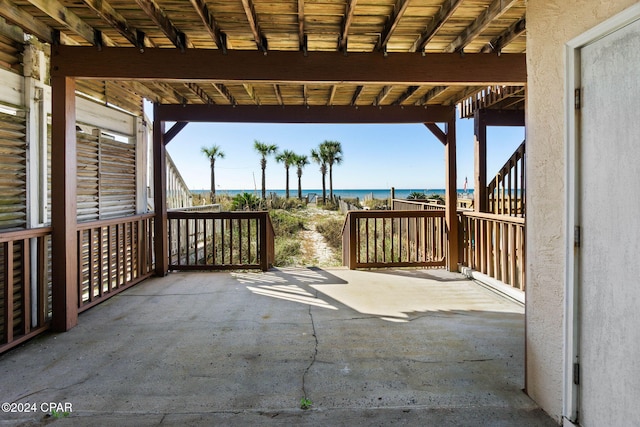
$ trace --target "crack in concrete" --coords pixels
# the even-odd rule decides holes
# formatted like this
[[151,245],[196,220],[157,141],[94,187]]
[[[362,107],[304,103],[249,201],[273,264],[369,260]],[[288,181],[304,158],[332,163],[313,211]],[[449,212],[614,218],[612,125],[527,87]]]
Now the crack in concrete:
[[[308,398],[306,387],[306,378],[307,374],[316,361],[316,359],[318,352],[318,340],[316,332],[315,324],[313,316],[311,309],[311,305],[308,308],[308,313],[310,318],[313,334],[314,339],[315,341],[314,350],[311,361],[303,373],[302,378],[302,391],[304,399]],[[315,297],[316,298],[318,297],[318,293],[316,290]]]
[[14,399],[11,403],[15,403],[24,399],[28,397],[30,397],[36,394],[40,393],[44,391],[50,390],[50,388],[47,388],[49,387],[34,391],[30,393],[22,395]]

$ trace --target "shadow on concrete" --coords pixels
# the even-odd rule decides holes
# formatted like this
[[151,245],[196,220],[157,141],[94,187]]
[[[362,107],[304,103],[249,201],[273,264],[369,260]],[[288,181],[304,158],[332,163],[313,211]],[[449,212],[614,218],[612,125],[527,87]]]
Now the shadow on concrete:
[[396,270],[355,271],[343,269],[326,270],[318,268],[278,268],[268,272],[232,273],[230,274],[255,295],[274,298],[333,310],[348,309],[361,315],[373,316],[391,322],[408,322],[428,313],[456,313],[492,311],[522,315],[524,310],[506,301],[495,298],[484,289],[479,287],[462,275],[441,270],[418,270],[414,271]]
[[[69,402],[74,410],[67,419],[54,420],[56,425],[143,426],[172,425],[262,425],[331,426],[442,425],[550,426],[555,425],[523,392],[524,326],[522,308],[467,280],[443,281],[351,270],[285,269],[262,273],[178,273],[146,281],[81,314],[78,326],[67,333],[43,335],[0,356],[0,402]],[[0,413],[0,425],[44,425],[53,420],[40,410],[30,413]],[[303,396],[312,400],[311,410],[303,411],[299,406]]]
[[326,270],[316,267],[287,267],[285,268],[273,268],[266,272],[232,272],[231,275],[237,279],[240,283],[249,284],[272,283],[272,284],[285,283],[293,285],[330,284],[345,284],[348,282]]
[[373,273],[390,275],[402,277],[420,278],[440,282],[458,282],[465,279],[458,277],[445,277],[443,269],[377,269],[373,270],[369,270]]

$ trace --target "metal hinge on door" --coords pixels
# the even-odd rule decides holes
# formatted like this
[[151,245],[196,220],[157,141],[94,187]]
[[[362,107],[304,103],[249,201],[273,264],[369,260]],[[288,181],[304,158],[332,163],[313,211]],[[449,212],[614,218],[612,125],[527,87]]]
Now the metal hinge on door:
[[574,92],[574,103],[576,111],[581,109],[581,90],[580,88],[576,88]]
[[574,247],[580,247],[581,243],[581,230],[580,226],[575,226],[574,229]]
[[575,385],[579,385],[580,375],[580,367],[579,363],[574,363],[573,366],[573,382]]

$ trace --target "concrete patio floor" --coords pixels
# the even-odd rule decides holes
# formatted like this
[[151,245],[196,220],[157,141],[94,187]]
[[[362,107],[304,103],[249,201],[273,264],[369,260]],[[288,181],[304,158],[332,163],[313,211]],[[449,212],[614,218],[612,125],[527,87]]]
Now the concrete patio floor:
[[[153,278],[80,315],[78,326],[67,333],[42,335],[0,357],[0,402],[36,403],[36,412],[0,413],[0,425],[154,426],[159,425],[276,425],[345,426],[429,425],[446,426],[556,426],[523,392],[524,308],[459,275],[441,270],[396,270],[364,271],[294,268],[267,272],[203,273],[174,273],[164,278]],[[66,418],[47,417],[49,402],[72,405],[72,411]],[[303,396],[313,402],[310,410],[299,409]]]

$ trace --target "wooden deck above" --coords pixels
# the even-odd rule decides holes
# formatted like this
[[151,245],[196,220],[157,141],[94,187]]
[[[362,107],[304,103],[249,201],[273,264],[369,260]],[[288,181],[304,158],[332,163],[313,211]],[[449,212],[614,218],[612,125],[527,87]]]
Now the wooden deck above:
[[[297,57],[290,56],[279,66],[286,69],[308,60],[320,52],[337,52],[346,56],[358,54],[376,58],[412,53],[425,55],[424,61],[432,66],[440,63],[435,54],[461,55],[482,53],[488,55],[525,53],[526,47],[525,0],[373,0],[365,2],[353,0],[332,1],[288,0],[284,1],[246,0],[209,1],[141,0],[132,1],[4,0],[0,4],[0,16],[7,22],[0,26],[2,65],[20,71],[18,59],[24,39],[20,37],[20,30],[49,45],[94,46],[97,51],[113,47],[133,47],[140,52],[155,49],[173,49],[179,52],[202,49],[222,52],[251,51],[268,56],[280,52],[301,52]],[[136,113],[140,111],[142,98],[158,103],[189,104],[304,106],[407,106],[454,105],[480,93],[492,84],[507,84],[522,89],[524,81],[509,82],[501,80],[457,83],[436,80],[411,82],[386,80],[385,70],[369,65],[368,71],[381,74],[377,81],[316,81],[310,76],[293,81],[274,79],[257,81],[249,79],[169,79],[116,81],[111,79],[78,80],[77,89],[86,95]],[[477,67],[470,60],[468,65],[450,65],[452,71]],[[524,101],[518,99],[507,108],[523,108]],[[259,73],[264,70],[259,66],[253,70]]]

